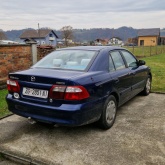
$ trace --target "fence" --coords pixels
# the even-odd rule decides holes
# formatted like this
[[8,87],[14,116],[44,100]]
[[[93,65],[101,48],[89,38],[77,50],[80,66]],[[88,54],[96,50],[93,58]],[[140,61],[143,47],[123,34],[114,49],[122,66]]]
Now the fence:
[[140,57],[144,57],[160,54],[165,53],[165,45],[160,45],[162,46],[133,46],[129,47],[131,46],[124,47],[127,49],[132,52],[135,56]]
[[164,68],[165,60],[165,45],[160,45],[162,46],[150,46],[132,47],[125,47],[130,51],[138,58],[151,57],[152,55],[152,58],[145,58],[144,60],[146,61],[146,65],[150,66],[152,73],[153,78],[152,85],[152,91],[154,92],[158,92],[165,93],[165,66]]

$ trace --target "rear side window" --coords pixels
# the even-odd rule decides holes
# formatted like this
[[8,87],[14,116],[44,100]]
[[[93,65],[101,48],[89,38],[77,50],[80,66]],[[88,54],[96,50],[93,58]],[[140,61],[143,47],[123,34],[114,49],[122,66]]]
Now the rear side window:
[[114,52],[110,52],[114,65],[116,69],[117,70],[126,68],[125,64],[124,63],[123,59],[121,55],[118,51],[112,51]]
[[125,59],[128,66],[129,67],[137,67],[137,61],[135,57],[130,53],[126,51],[121,51]]
[[115,71],[115,68],[113,63],[112,58],[113,57],[109,56],[109,70],[110,72]]

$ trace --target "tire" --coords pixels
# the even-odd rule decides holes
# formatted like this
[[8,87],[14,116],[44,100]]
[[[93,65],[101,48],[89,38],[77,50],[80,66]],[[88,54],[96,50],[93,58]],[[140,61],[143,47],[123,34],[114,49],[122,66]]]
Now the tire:
[[145,96],[149,95],[149,94],[151,90],[151,80],[150,75],[147,79],[144,89],[142,92],[143,95]]
[[100,124],[101,128],[106,130],[112,127],[115,121],[117,110],[117,104],[116,100],[114,96],[110,95],[106,101],[105,102],[103,109],[102,114],[99,121],[99,126]]

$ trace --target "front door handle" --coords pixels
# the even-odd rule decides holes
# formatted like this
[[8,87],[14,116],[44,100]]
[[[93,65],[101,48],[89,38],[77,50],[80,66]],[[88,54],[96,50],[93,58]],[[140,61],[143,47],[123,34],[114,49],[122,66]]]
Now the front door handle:
[[129,75],[136,75],[136,72],[133,72]]

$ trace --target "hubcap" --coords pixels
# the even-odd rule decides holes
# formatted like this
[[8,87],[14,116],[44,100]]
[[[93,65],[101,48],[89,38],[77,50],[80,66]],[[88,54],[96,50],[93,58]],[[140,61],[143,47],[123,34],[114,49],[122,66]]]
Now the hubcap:
[[146,88],[147,93],[149,93],[151,88],[151,84],[150,79],[150,78],[147,79]]
[[114,101],[112,99],[108,104],[106,110],[106,120],[108,124],[111,124],[113,121],[115,117],[116,111],[116,105]]

